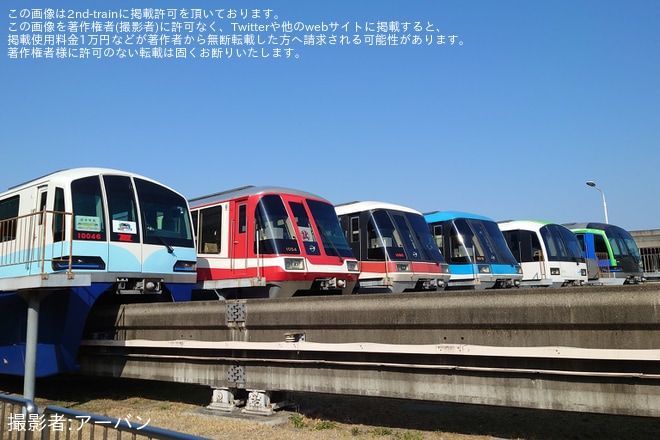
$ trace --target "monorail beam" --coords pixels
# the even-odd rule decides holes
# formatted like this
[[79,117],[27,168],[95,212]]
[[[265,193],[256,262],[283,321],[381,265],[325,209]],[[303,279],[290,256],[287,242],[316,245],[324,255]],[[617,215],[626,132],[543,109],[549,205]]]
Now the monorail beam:
[[[97,337],[81,349],[80,362],[86,374],[165,380],[252,389],[281,390],[360,395],[622,414],[660,416],[660,286],[653,284],[640,286],[586,287],[572,289],[517,289],[480,292],[440,292],[433,294],[378,295],[167,304],[125,305],[97,311],[90,318],[86,332],[88,338]],[[360,350],[337,353],[333,344],[357,346]],[[262,348],[258,344],[290,344],[297,349]],[[321,353],[312,353],[310,344],[322,344]]]
[[229,302],[220,301],[165,304],[124,305],[95,311],[87,326],[87,337],[121,340],[132,339],[271,342],[284,340],[286,334],[304,334],[306,341],[330,343],[367,342],[394,344],[467,344],[493,346],[563,346],[589,348],[660,349],[660,285],[651,284],[642,286],[588,287],[569,289],[514,289],[483,292],[440,292],[433,294],[366,295]]
[[590,350],[553,347],[523,349],[511,347],[499,347],[360,344],[271,343],[167,341],[87,341],[83,350],[83,369],[89,373],[130,378],[149,378],[158,380],[205,384],[236,389],[297,391],[484,404],[558,410],[653,416],[660,415],[660,350],[600,350]]

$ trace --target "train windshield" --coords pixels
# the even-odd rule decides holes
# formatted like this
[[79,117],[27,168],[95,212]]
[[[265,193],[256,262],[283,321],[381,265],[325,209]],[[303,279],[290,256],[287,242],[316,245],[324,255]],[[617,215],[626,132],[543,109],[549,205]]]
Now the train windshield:
[[548,261],[584,261],[583,254],[579,243],[575,235],[569,230],[559,225],[553,224],[542,226],[540,233],[545,243],[547,253],[546,257]]
[[474,219],[458,218],[453,221],[450,238],[450,252],[449,263],[479,263],[516,265],[517,263],[507,245],[503,235],[496,223],[492,221]]
[[412,213],[394,211],[376,210],[372,214],[367,227],[369,246],[369,259],[384,259],[386,253],[388,258],[392,260],[428,261],[437,263],[445,262],[435,244],[423,217]]
[[611,226],[604,229],[604,231],[609,240],[613,255],[613,258],[617,260],[621,259],[625,257],[632,256],[637,261],[641,261],[641,255],[638,247],[632,236],[626,230],[616,227]]
[[346,240],[335,210],[331,204],[315,200],[307,200],[307,204],[311,212],[314,219],[321,238],[322,243],[327,255],[330,255],[353,258],[353,253]]
[[[258,202],[255,213],[255,224],[257,235],[255,244],[255,252],[265,254],[299,254],[301,253],[292,222],[287,212],[284,204],[279,195],[272,194],[263,196]],[[317,239],[312,235],[308,238],[315,241]],[[258,250],[256,247],[258,243]]]
[[147,244],[156,244],[168,246],[194,247],[190,217],[186,200],[176,193],[160,185],[137,178],[134,178],[139,204],[143,222],[143,242]]

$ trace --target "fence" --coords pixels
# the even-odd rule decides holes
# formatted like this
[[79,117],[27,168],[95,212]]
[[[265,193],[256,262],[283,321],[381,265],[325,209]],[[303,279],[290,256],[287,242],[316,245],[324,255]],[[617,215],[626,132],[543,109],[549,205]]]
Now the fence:
[[144,439],[175,440],[201,440],[205,438],[149,426],[148,421],[142,420],[115,419],[103,416],[73,410],[56,406],[47,406],[41,413],[31,400],[7,395],[0,394],[0,414],[2,421],[0,428],[0,440],[92,440],[96,438],[106,440],[110,438],[118,440],[129,437],[131,440]]
[[65,228],[68,224],[70,238],[73,225],[71,213],[44,210],[16,217],[0,220],[0,268],[14,266],[25,265],[27,274],[40,274],[44,276],[46,272],[45,262],[57,262],[59,270],[66,270],[71,274],[72,254],[72,241],[64,241],[65,235]]
[[660,273],[660,247],[647,247],[645,248],[640,248],[640,253],[641,253],[644,271],[646,274],[655,273]]

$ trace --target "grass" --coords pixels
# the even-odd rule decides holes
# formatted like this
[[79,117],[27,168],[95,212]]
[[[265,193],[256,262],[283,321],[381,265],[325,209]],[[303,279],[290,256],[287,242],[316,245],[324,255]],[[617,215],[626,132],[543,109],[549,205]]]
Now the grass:
[[306,427],[305,417],[302,415],[298,413],[289,416],[289,420],[292,424],[294,428],[298,429],[302,429]]

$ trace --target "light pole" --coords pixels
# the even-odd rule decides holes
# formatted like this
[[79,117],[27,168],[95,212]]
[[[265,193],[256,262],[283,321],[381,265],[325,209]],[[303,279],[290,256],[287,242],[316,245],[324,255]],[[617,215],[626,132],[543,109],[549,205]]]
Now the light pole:
[[596,186],[595,182],[591,181],[587,181],[586,183],[587,185],[596,189],[600,192],[602,196],[603,206],[605,218],[605,223],[607,224],[609,223],[608,219],[608,215],[606,201],[604,192],[599,188]]

